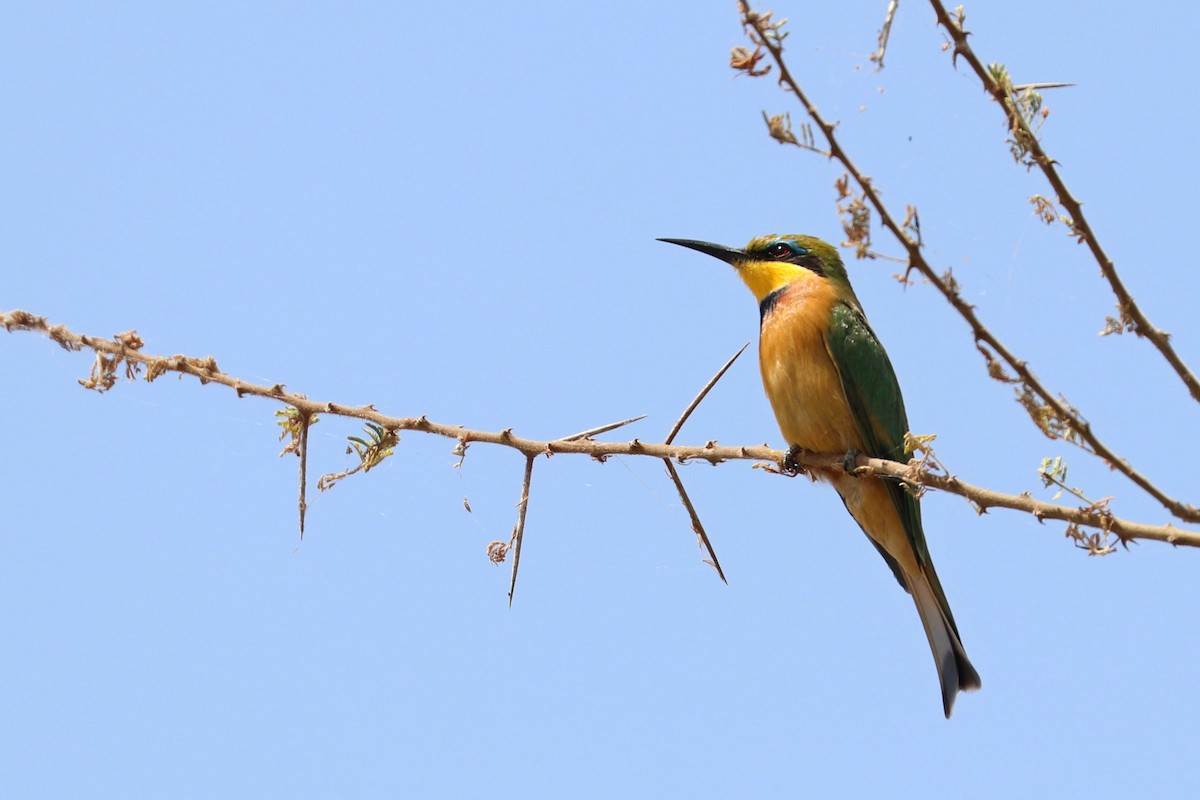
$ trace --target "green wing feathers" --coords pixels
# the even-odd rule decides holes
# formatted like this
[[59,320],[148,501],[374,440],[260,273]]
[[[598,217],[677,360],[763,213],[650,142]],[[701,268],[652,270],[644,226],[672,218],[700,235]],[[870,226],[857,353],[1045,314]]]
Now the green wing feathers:
[[[894,370],[886,353],[860,310],[845,303],[837,303],[832,311],[827,346],[841,380],[842,386],[869,456],[901,462],[907,461],[903,446],[904,435],[909,429],[901,392]],[[896,481],[887,481],[889,493],[906,528],[920,562],[927,565],[929,557],[921,523],[919,506],[915,498]]]
[[[831,315],[827,346],[869,456],[901,462],[908,461],[903,447],[904,434],[909,431],[907,418],[899,385],[889,358],[858,307],[842,301],[835,305]],[[931,561],[923,530],[918,500],[899,481],[887,480],[886,486],[941,608],[952,629],[958,635],[950,608]]]
[[904,460],[903,437],[909,428],[898,381],[886,353],[860,311],[844,303],[837,303],[833,309],[827,344],[863,437],[873,457]]

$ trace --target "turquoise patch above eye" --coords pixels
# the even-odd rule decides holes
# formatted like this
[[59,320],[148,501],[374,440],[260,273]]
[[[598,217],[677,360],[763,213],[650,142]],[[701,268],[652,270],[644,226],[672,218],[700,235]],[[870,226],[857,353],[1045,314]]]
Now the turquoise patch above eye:
[[783,245],[795,255],[801,256],[809,254],[809,249],[787,240],[777,240],[768,245],[769,248],[779,245]]

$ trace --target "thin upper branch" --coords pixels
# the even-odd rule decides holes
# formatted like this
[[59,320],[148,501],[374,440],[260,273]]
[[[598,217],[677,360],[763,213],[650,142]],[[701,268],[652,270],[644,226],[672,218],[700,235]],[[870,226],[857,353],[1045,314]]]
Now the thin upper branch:
[[1113,262],[1102,247],[1084,213],[1081,203],[1072,195],[1056,167],[1056,162],[1046,154],[1039,140],[1030,129],[1027,121],[1020,113],[1008,87],[1002,85],[978,57],[968,43],[968,34],[939,0],[931,0],[938,22],[948,33],[953,41],[955,58],[962,57],[976,74],[985,89],[997,102],[1007,117],[1010,127],[1021,132],[1020,138],[1031,159],[1041,170],[1056,193],[1060,203],[1069,217],[1074,234],[1087,245],[1116,297],[1121,317],[1128,320],[1134,333],[1149,340],[1158,350],[1175,371],[1193,398],[1200,403],[1200,382],[1171,345],[1169,334],[1153,325],[1125,286]]
[[[141,340],[127,335],[112,340],[74,333],[62,325],[49,325],[44,318],[19,310],[0,313],[0,324],[8,331],[38,331],[68,350],[92,350],[108,364],[103,375],[112,375],[123,364],[130,379],[143,367],[148,381],[169,372],[193,376],[203,384],[214,383],[232,388],[240,397],[248,395],[262,397],[294,407],[302,414],[324,414],[364,420],[390,430],[413,430],[457,440],[460,446],[469,442],[491,443],[515,449],[529,458],[569,453],[582,454],[600,460],[614,455],[647,456],[678,461],[701,460],[714,464],[732,460],[755,460],[781,467],[787,452],[763,446],[680,445],[646,443],[635,439],[629,442],[601,442],[588,439],[572,441],[527,439],[513,434],[511,428],[493,433],[433,422],[425,417],[397,417],[381,413],[371,405],[355,406],[311,400],[300,394],[286,391],[281,383],[269,386],[251,383],[219,371],[214,358],[164,357],[141,353]],[[1135,522],[1092,509],[1056,505],[1033,499],[1029,494],[1011,495],[974,486],[951,475],[932,474],[919,460],[905,464],[858,455],[855,474],[903,480],[913,485],[936,489],[967,498],[982,512],[992,507],[1007,508],[1031,514],[1040,520],[1053,519],[1110,532],[1126,541],[1141,539],[1200,548],[1200,531]],[[845,454],[817,454],[802,452],[792,455],[796,465],[834,471],[845,471]]]
[[860,170],[843,149],[835,133],[835,126],[824,118],[789,71],[783,57],[778,30],[766,15],[751,10],[747,0],[739,0],[744,24],[753,34],[752,41],[769,52],[780,70],[779,83],[795,95],[810,117],[825,136],[832,158],[840,162],[854,180],[877,213],[882,224],[905,249],[911,269],[915,269],[934,286],[969,325],[977,343],[985,344],[1013,370],[1018,381],[1028,387],[1059,419],[1068,420],[1074,431],[1089,449],[1159,502],[1180,520],[1200,523],[1200,508],[1171,497],[1105,444],[1093,431],[1089,423],[1064,399],[1050,392],[1031,371],[1026,362],[1015,355],[980,321],[972,306],[963,299],[955,282],[948,276],[939,275],[924,259],[920,242],[907,233],[902,222],[898,222],[883,202],[871,179]]

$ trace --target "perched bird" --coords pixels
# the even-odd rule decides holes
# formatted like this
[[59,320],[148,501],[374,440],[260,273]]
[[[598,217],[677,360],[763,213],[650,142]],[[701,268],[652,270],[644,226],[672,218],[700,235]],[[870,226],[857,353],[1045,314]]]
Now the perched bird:
[[[744,250],[686,239],[660,239],[713,256],[733,266],[758,301],[761,321],[759,348],[763,385],[786,442],[793,448],[822,453],[846,453],[848,463],[857,452],[878,458],[906,462],[902,441],[909,425],[893,366],[864,316],[837,250],[825,242],[806,235],[771,235],[753,239]],[[896,481],[855,477],[842,471],[816,469],[815,476],[834,485],[850,513],[886,561],[903,588],[913,597],[937,665],[945,714],[948,719],[958,691],[980,688],[980,677],[968,659],[927,548],[917,499]]]

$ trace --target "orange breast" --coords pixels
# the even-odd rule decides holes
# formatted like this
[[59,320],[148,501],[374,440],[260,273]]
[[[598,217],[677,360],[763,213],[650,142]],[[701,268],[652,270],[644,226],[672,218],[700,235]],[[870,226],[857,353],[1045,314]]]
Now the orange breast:
[[842,388],[840,378],[825,345],[825,336],[837,297],[828,281],[813,279],[794,282],[787,287],[764,321],[760,337],[760,365],[765,389],[786,442],[816,452],[840,452],[864,447]]
[[[824,338],[837,297],[825,280],[804,280],[789,285],[765,320],[760,335],[760,363],[764,386],[787,444],[822,453],[843,453],[851,449],[866,450]],[[897,560],[905,574],[917,575],[921,571],[904,526],[883,483],[876,480],[817,470],[814,475],[833,484],[864,531]]]

